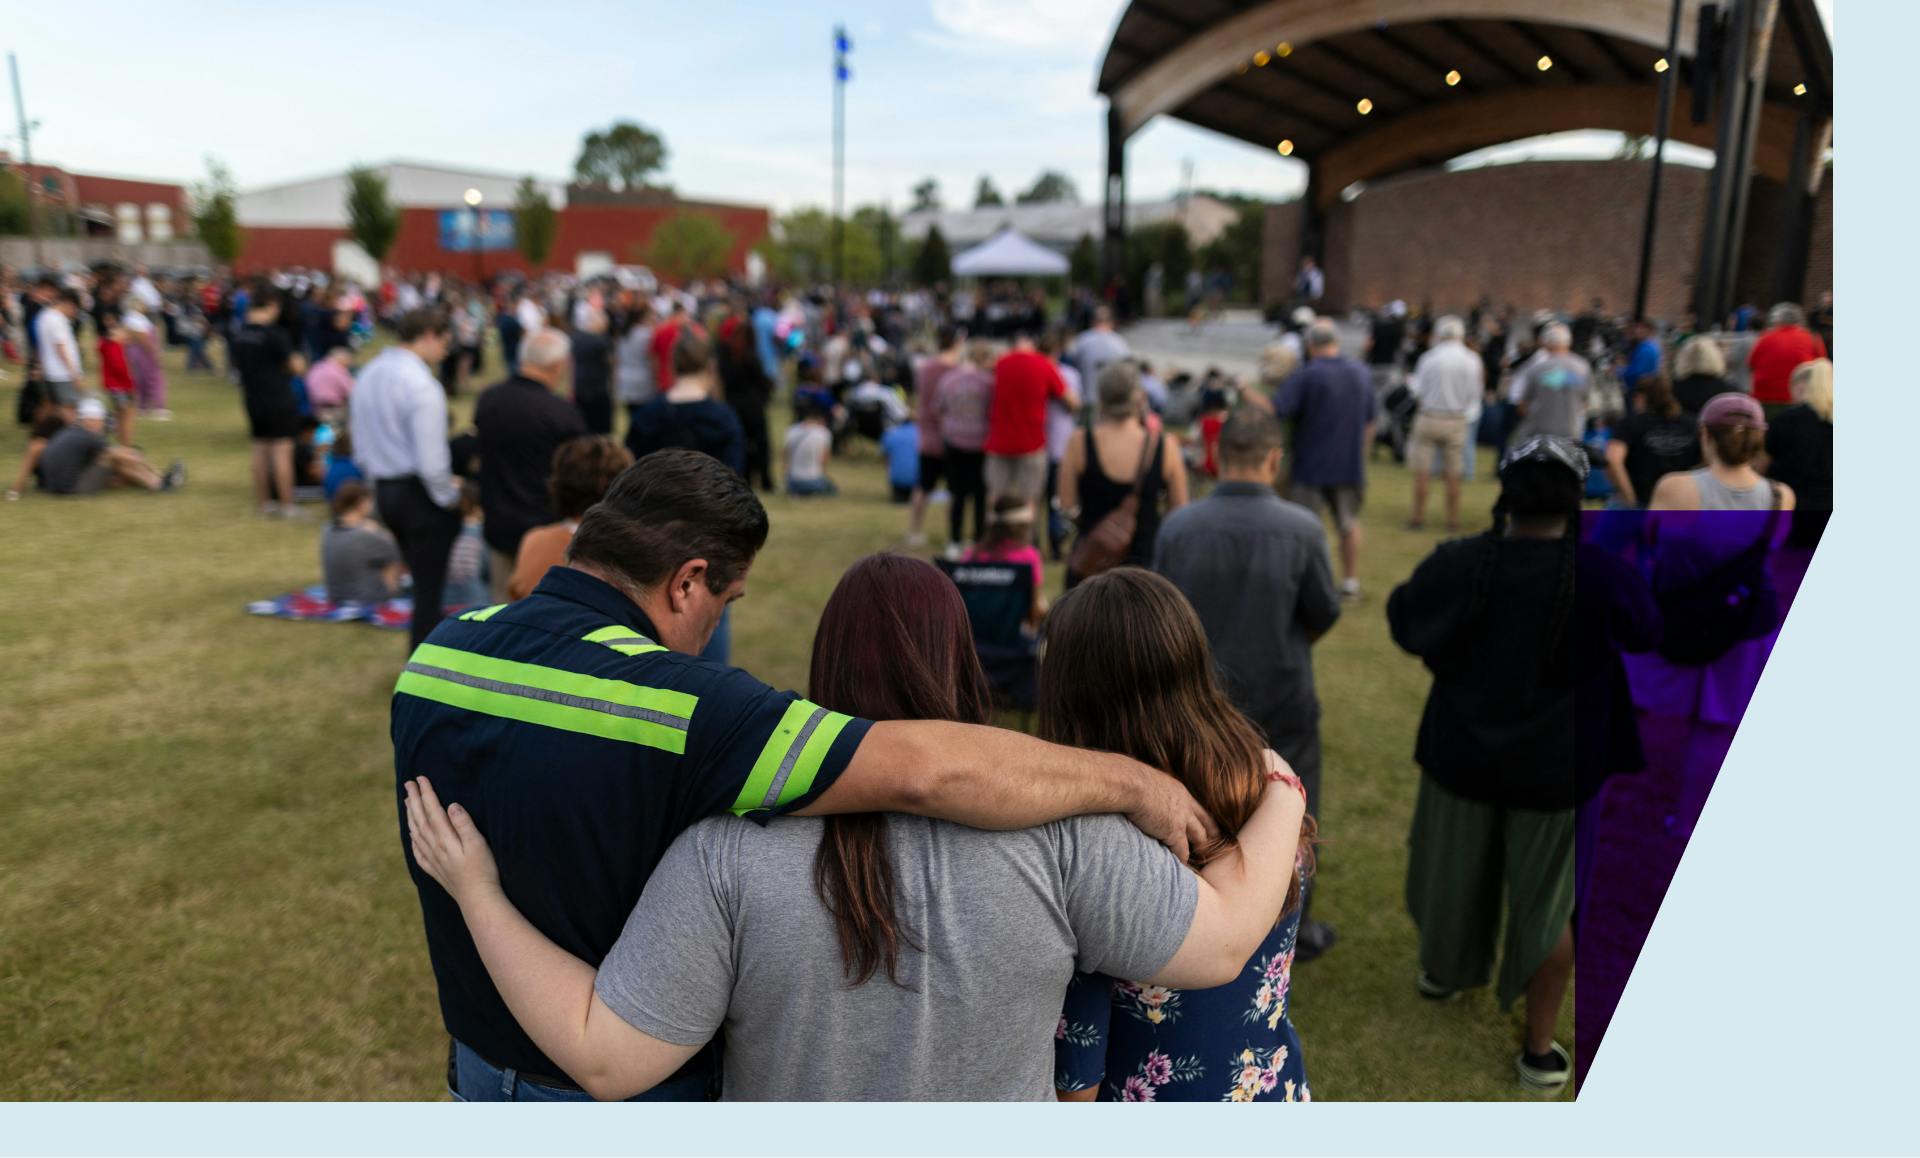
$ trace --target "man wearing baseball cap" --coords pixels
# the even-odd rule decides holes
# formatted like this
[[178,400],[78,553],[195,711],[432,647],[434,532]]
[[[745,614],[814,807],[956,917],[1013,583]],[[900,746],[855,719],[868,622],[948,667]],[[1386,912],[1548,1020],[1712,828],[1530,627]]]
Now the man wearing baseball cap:
[[78,400],[75,421],[31,443],[15,487],[7,492],[8,501],[16,501],[28,476],[37,475],[43,490],[60,495],[94,494],[111,487],[130,487],[156,492],[174,490],[185,483],[185,468],[178,460],[163,474],[147,463],[136,449],[110,445],[105,436],[107,408],[99,398],[88,397]]
[[1752,465],[1764,448],[1767,424],[1762,404],[1746,394],[1726,393],[1711,398],[1701,412],[1700,438],[1705,465],[1691,472],[1664,475],[1655,486],[1649,510],[1757,511],[1794,509],[1795,497],[1790,487],[1763,477]]

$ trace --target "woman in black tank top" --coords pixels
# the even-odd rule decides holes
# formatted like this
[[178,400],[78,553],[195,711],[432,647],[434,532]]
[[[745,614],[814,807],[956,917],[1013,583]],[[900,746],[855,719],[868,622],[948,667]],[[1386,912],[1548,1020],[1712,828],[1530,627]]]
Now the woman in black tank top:
[[[1082,431],[1080,437],[1070,442],[1061,473],[1060,497],[1063,509],[1072,513],[1078,534],[1086,535],[1139,488],[1140,497],[1134,535],[1123,564],[1147,567],[1151,562],[1154,543],[1164,513],[1183,505],[1188,500],[1184,464],[1178,454],[1168,455],[1167,435],[1143,422],[1147,413],[1136,367],[1130,362],[1118,362],[1102,370],[1097,387],[1098,411],[1094,426]],[[1144,476],[1134,471],[1116,479],[1102,467],[1095,434],[1102,429],[1117,434],[1130,429],[1139,430],[1144,440],[1131,453],[1136,464],[1145,455]],[[1071,588],[1083,577],[1068,569],[1065,586]]]

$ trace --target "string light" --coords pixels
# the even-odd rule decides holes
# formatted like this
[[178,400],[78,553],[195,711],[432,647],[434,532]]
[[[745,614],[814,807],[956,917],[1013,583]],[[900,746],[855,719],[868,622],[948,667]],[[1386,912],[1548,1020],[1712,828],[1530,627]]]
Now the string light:
[[1807,88],[1804,83],[1799,83],[1794,86],[1793,93],[1797,96],[1806,96]]
[[1537,61],[1536,65],[1539,71],[1545,72],[1551,69],[1554,63],[1551,57],[1543,54]]
[[1294,150],[1294,144],[1291,139],[1283,139],[1276,146],[1278,153],[1283,156],[1290,156]]
[[1663,73],[1667,71],[1669,67],[1667,59],[1663,57],[1656,61],[1653,67],[1656,73]]
[[1362,98],[1356,105],[1357,110],[1362,116],[1370,114],[1373,108],[1373,103],[1370,99]]
[[1450,87],[1456,86],[1461,83],[1462,78],[1461,73],[1456,70],[1451,70],[1445,76],[1445,83]]
[[1289,41],[1282,41],[1276,46],[1275,53],[1278,57],[1283,58],[1289,57],[1293,51],[1293,47]]
[[1263,50],[1258,52],[1253,56],[1254,64],[1259,67],[1264,67],[1270,62],[1270,55]]

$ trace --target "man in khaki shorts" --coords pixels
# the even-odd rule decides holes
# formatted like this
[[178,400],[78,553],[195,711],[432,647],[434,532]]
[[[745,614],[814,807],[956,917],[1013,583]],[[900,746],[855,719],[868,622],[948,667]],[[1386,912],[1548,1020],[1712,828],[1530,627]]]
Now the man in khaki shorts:
[[1407,454],[1413,470],[1414,487],[1410,530],[1423,529],[1431,470],[1436,451],[1440,455],[1446,494],[1446,525],[1449,532],[1459,532],[1463,466],[1470,414],[1480,407],[1484,393],[1484,365],[1480,357],[1464,345],[1465,326],[1460,317],[1449,315],[1436,320],[1432,345],[1418,360],[1409,385],[1419,409],[1412,427]]

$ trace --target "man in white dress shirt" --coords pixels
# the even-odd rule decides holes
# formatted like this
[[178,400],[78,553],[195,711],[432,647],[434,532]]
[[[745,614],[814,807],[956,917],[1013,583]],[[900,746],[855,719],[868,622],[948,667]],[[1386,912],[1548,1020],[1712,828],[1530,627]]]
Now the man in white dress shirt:
[[361,371],[349,401],[356,463],[373,484],[379,519],[394,535],[413,577],[412,645],[417,646],[442,618],[449,553],[461,529],[459,482],[452,475],[446,395],[433,370],[445,358],[453,334],[445,309],[426,305],[401,316],[396,327],[400,344],[382,351]]

